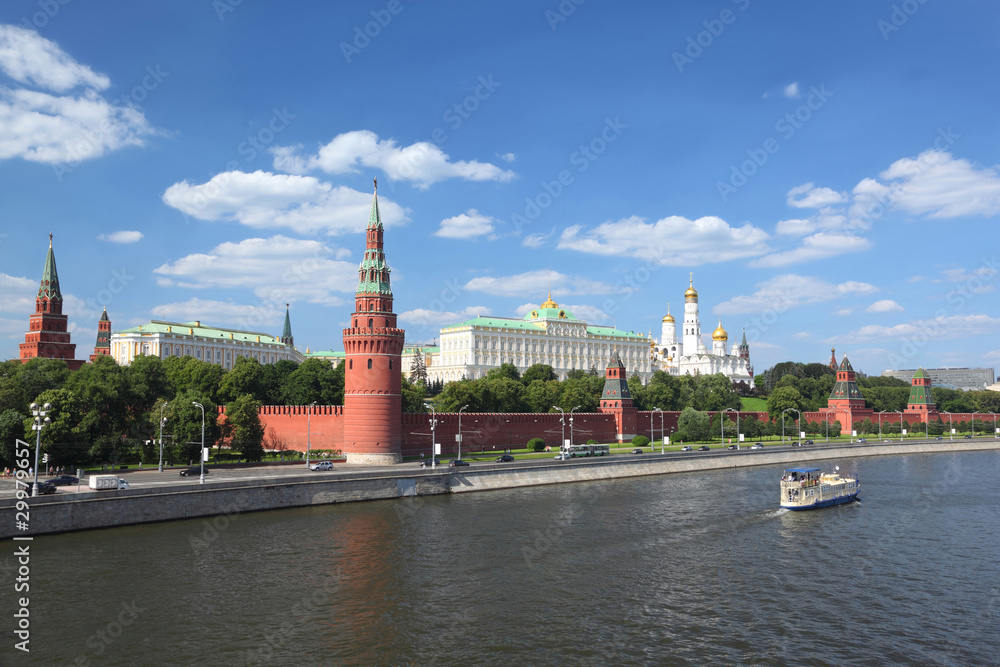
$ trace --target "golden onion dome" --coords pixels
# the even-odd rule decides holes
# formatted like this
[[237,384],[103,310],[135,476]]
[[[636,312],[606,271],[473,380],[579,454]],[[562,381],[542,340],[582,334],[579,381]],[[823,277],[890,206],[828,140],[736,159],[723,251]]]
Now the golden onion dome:
[[667,323],[667,322],[672,323],[676,322],[674,318],[670,313],[669,303],[668,305],[668,311],[666,315],[662,318],[662,322]]
[[693,273],[691,276],[689,287],[684,293],[685,299],[692,299],[697,300],[698,296],[698,292],[693,286]]
[[548,297],[546,301],[540,305],[540,308],[559,308],[558,304],[552,300],[551,296],[551,292],[549,292]]
[[718,341],[728,341],[728,334],[721,324],[721,319],[719,325],[712,335],[713,340]]

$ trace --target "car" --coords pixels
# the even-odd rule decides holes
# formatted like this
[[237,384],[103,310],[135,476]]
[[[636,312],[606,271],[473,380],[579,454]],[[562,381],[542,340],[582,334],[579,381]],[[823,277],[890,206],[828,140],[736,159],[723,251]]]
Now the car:
[[805,445],[813,445],[814,443],[814,441],[810,439],[808,440],[806,440],[802,443]]
[[867,439],[865,438],[859,438],[858,441],[860,443],[866,443],[867,441]]
[[683,446],[680,451],[684,452],[688,452],[693,451],[693,447],[689,446]]
[[792,447],[797,447],[802,446],[805,444],[802,442],[797,441],[793,441],[790,443]]
[[[44,495],[56,493],[56,486],[46,481],[38,481],[38,491],[39,495]],[[27,482],[24,488],[27,493],[31,496],[34,482]]]
[[944,439],[940,436],[938,436],[934,438],[936,439],[934,440],[942,440]]
[[727,447],[728,450],[740,450],[739,445],[733,444],[732,444]]
[[333,461],[320,461],[309,466],[309,469],[315,471],[325,471],[333,469]]
[[515,460],[513,456],[508,454],[504,454],[494,460],[497,462],[512,462]]
[[79,478],[69,475],[63,475],[47,481],[54,486],[65,486],[76,485],[80,483]]
[[758,442],[750,446],[751,451],[752,450],[762,450],[764,447],[762,443]]
[[634,448],[636,449],[632,449],[630,453],[633,454],[642,454],[643,452],[644,451],[640,448]]
[[570,456],[566,454],[561,453],[554,456],[555,461],[556,460],[569,460]]
[[698,448],[698,451],[710,451],[710,448],[707,446],[703,445]]
[[[181,477],[194,476],[200,476],[202,470],[201,466],[192,466],[182,470],[179,473]],[[204,469],[204,474],[206,475],[210,474],[210,470],[207,466]]]
[[457,459],[449,461],[449,467],[458,467],[465,466],[467,467],[471,465],[468,462],[461,459]]
[[964,435],[964,439],[972,439],[972,436],[967,434],[968,435]]
[[441,461],[437,459],[426,459],[421,461],[420,466],[421,468],[425,468],[433,466],[438,466],[442,465]]

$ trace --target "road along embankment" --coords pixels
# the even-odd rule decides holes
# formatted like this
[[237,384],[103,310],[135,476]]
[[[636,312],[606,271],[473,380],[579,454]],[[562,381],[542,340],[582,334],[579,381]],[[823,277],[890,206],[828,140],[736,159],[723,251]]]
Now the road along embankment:
[[703,454],[692,453],[681,456],[640,455],[617,455],[607,459],[519,464],[502,464],[418,471],[402,466],[389,466],[383,471],[349,475],[318,475],[181,485],[165,487],[44,496],[29,499],[27,530],[19,530],[16,499],[0,500],[0,539],[219,515],[326,504],[505,489],[532,486],[767,465],[802,464],[823,460],[872,456],[1000,450],[1000,440],[978,442],[882,443],[863,445],[816,445],[807,448]]

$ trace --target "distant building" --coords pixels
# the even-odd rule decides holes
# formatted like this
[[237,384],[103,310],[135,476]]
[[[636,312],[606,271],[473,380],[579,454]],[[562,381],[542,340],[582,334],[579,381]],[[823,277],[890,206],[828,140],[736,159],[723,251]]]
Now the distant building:
[[110,356],[110,347],[111,323],[105,308],[98,323],[98,329],[94,352],[90,356],[90,362],[94,362],[97,357],[102,356]]
[[287,309],[283,336],[277,337],[264,333],[205,326],[199,321],[180,323],[155,320],[143,325],[112,333],[110,339],[110,353],[119,365],[128,365],[138,356],[151,355],[163,358],[189,356],[230,369],[239,357],[253,358],[262,364],[271,364],[285,359],[301,362],[306,358],[291,345],[292,336]]
[[61,293],[52,244],[52,234],[49,233],[49,245],[39,289],[36,296],[36,312],[29,317],[29,331],[25,333],[25,341],[19,345],[19,358],[24,363],[35,357],[61,359],[65,360],[71,370],[78,370],[86,361],[75,359],[75,344],[71,343],[71,335],[68,330],[68,317],[62,313],[63,297]]
[[[966,390],[983,390],[995,383],[994,372],[992,368],[939,368],[937,369],[922,369],[934,386]],[[886,370],[881,373],[883,377],[892,377],[909,382],[917,372],[917,368],[907,370]]]

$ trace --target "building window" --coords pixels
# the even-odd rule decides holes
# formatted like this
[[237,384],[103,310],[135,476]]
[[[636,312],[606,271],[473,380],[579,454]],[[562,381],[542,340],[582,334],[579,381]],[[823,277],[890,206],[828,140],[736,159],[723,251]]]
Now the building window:
[[392,370],[392,361],[390,358],[389,363],[389,370]]
[[372,369],[372,359],[369,358],[367,363],[367,367],[368,369]]
[[352,370],[353,368],[353,360],[349,360],[349,369]]
[[368,323],[368,325],[369,329],[373,328],[373,318],[369,318]]

